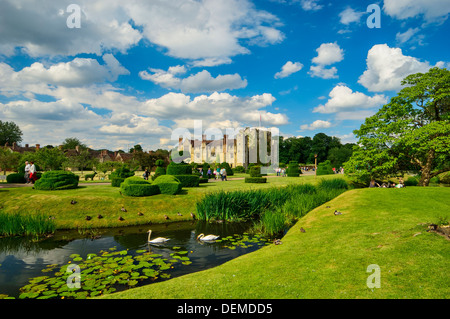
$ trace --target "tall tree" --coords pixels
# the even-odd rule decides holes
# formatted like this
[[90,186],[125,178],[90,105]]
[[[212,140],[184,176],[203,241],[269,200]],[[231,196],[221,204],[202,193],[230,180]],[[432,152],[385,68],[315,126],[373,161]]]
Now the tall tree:
[[70,137],[65,139],[62,145],[62,149],[64,150],[71,149],[75,149],[77,145],[82,150],[87,148],[85,144],[82,143],[79,139],[74,137]]
[[0,119],[0,146],[4,146],[7,142],[9,146],[14,144],[12,143],[20,143],[22,140],[22,136],[23,134],[21,130],[18,125],[13,122],[2,122]]
[[450,170],[450,71],[436,67],[430,69],[426,74],[418,73],[407,76],[402,82],[405,87],[373,116],[366,119],[359,129],[354,131],[359,140],[352,156],[345,166],[346,172],[355,174],[360,178],[388,177],[403,174],[407,171],[417,171],[421,176],[419,185],[427,186],[431,178],[445,171]]

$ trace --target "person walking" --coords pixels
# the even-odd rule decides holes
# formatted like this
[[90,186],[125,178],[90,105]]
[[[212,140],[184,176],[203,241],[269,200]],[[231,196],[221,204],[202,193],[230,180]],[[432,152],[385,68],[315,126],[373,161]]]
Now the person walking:
[[223,180],[227,181],[227,173],[225,168],[222,168],[222,182]]
[[29,173],[29,178],[32,184],[36,183],[35,182],[36,179],[37,181],[36,174],[36,168],[33,161],[31,161],[30,170],[29,168],[30,175]]
[[26,184],[29,184],[30,182],[30,168],[31,166],[28,161],[25,161],[25,172],[24,177],[26,181]]

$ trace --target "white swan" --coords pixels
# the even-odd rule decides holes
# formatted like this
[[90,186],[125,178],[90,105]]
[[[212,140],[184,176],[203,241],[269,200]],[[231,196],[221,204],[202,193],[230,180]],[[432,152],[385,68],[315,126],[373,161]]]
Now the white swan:
[[152,231],[153,230],[149,230],[148,233],[149,234],[148,237],[148,243],[152,243],[157,244],[166,242],[170,239],[167,238],[161,237],[156,238],[152,240],[150,240],[151,235]]
[[201,241],[213,241],[215,240],[220,237],[216,235],[209,235],[205,236],[202,232],[201,234],[197,236],[197,239]]

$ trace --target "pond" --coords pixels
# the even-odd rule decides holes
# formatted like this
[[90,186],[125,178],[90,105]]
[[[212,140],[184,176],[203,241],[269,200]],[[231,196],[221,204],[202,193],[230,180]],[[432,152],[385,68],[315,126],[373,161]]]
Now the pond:
[[[0,294],[18,298],[85,298],[130,288],[155,282],[214,267],[239,256],[257,250],[270,242],[260,235],[248,233],[252,227],[252,223],[208,223],[196,221],[109,229],[82,231],[57,231],[54,236],[38,242],[29,238],[0,238]],[[219,240],[211,243],[199,242],[196,237],[201,233],[220,235]],[[148,229],[152,230],[151,239],[158,237],[168,237],[169,241],[160,245],[148,245]],[[77,276],[81,287],[70,289],[70,284],[75,284],[78,280],[72,278],[68,286],[68,279],[74,272]],[[68,266],[78,268],[68,272]]]

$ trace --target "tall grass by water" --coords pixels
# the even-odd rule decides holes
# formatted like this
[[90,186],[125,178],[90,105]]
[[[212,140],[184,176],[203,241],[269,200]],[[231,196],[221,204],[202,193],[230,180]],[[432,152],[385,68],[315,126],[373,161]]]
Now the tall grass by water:
[[0,211],[0,237],[21,236],[31,236],[29,235],[37,236],[44,235],[52,233],[56,230],[56,226],[53,220],[49,219],[47,215],[41,213],[29,215],[26,215],[18,213],[11,214],[9,213],[5,213]]
[[197,214],[200,219],[209,220],[213,219],[218,220],[226,220],[231,221],[258,217],[255,223],[255,229],[264,233],[270,236],[275,236],[291,225],[293,221],[303,216],[316,207],[321,205],[339,195],[349,188],[346,181],[342,179],[332,179],[330,180],[321,180],[316,187],[310,184],[292,185],[282,188],[274,188],[244,191],[236,191],[226,192],[222,191],[205,195],[197,204]]

